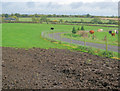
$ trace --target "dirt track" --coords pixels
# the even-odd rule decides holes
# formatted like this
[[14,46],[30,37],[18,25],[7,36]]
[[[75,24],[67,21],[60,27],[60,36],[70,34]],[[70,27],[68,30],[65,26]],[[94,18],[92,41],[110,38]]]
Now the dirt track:
[[68,50],[52,49],[47,50],[45,49],[34,48],[27,50],[21,49],[7,48],[3,48],[3,63],[2,68],[3,72],[2,77],[3,75],[3,89],[13,88],[20,89],[38,89],[45,88],[49,89],[50,88],[54,89],[56,88],[60,89],[60,88],[64,89],[68,88],[71,89],[82,88],[80,89],[87,88],[85,89],[92,88],[96,89],[105,88],[111,88],[115,89],[118,88],[118,62],[119,61],[108,58],[104,58],[96,56],[91,55],[86,53],[72,52]]

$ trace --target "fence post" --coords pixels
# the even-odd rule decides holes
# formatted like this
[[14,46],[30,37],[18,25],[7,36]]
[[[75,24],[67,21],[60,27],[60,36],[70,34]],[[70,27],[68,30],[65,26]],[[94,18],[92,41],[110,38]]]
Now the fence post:
[[84,36],[84,46],[86,46],[86,41]]
[[71,35],[71,45],[72,43],[72,33]]
[[108,45],[107,34],[106,35],[106,53],[108,50]]

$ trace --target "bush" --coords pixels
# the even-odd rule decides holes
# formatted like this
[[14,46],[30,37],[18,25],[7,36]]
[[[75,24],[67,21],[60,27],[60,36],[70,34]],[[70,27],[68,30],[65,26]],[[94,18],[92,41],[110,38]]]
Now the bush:
[[75,26],[74,28],[73,26],[72,33],[75,34],[76,34]]
[[82,25],[81,30],[84,30],[84,27]]
[[80,30],[79,26],[77,30],[79,31]]
[[88,48],[83,46],[78,46],[78,49],[81,50],[86,50],[84,51],[88,50]]
[[108,24],[116,24],[118,23],[114,20],[110,20],[109,19]]
[[105,57],[109,57],[109,58],[113,57],[113,53],[111,52],[104,52],[101,54]]
[[91,47],[79,46],[78,47],[73,50],[75,50],[83,52],[86,52],[93,55],[96,55],[96,52],[94,51],[97,51],[97,55],[104,57],[108,57],[109,58],[114,57],[114,53],[109,51],[107,52],[105,51],[101,52],[100,49],[96,50],[92,49]]
[[91,47],[88,51],[89,54],[94,54],[94,52]]

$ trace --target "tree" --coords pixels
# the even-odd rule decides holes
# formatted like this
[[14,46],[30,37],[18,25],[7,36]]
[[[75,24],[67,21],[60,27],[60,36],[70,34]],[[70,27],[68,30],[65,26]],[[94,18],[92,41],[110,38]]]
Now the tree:
[[10,16],[14,16],[13,12]]
[[49,14],[47,17],[51,17],[53,16]]
[[92,15],[88,14],[86,16],[87,18],[91,16]]
[[38,14],[34,14],[35,17],[38,17]]
[[114,16],[114,15],[110,17],[112,18],[116,17]]
[[16,19],[16,21],[19,21],[19,18],[17,16],[13,16],[11,17]]
[[74,35],[76,32],[75,27],[73,27],[72,32]]
[[54,17],[56,17],[56,14],[51,15]]
[[79,26],[77,30],[79,31],[80,30]]
[[5,17],[5,14],[2,14],[2,17]]
[[42,16],[40,20],[44,22],[47,22],[47,17],[46,16]]
[[9,15],[7,14],[5,14],[5,16],[7,19]]
[[115,20],[110,20],[109,19],[108,24],[116,24]]
[[20,17],[20,14],[19,13],[15,13],[16,18],[17,17]]
[[65,22],[66,23],[68,23],[67,19]]
[[84,27],[82,25],[81,30],[84,30]]
[[[26,14],[22,14],[21,17],[28,17],[28,15]],[[18,16],[18,15],[17,14],[17,16]]]
[[42,20],[41,19],[39,20],[42,25]]

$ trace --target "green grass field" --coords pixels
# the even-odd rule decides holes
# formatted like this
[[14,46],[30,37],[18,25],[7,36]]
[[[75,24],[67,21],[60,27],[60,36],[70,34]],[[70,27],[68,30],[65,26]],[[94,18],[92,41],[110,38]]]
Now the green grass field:
[[19,21],[32,21],[32,18],[19,18]]
[[[42,31],[50,31],[50,28],[53,27],[56,29],[53,31],[59,31],[63,32],[61,31],[66,32],[66,31],[68,32],[72,31],[72,29],[73,25],[60,25],[44,24],[31,24],[23,23],[25,24],[19,23],[6,23],[2,24],[2,46],[9,47],[13,47],[28,48],[34,47],[47,48],[53,48],[57,46],[54,44],[44,40],[41,38],[40,37]],[[111,29],[112,28],[104,27],[100,27],[88,26],[83,27],[87,30],[92,30],[90,29],[96,30],[100,28],[104,29],[105,30]],[[79,27],[81,26],[75,25],[75,27]],[[59,46],[58,44],[57,47],[60,47],[61,48],[60,44]]]
[[41,32],[43,31],[47,31],[51,29],[49,28],[53,25],[48,25],[44,24],[46,25],[41,24],[43,25],[39,24],[21,24],[23,23],[18,24],[6,23],[7,24],[3,24],[2,27],[3,27],[2,34],[2,46],[5,47],[10,47],[25,48],[30,48],[34,47],[45,48],[62,48],[64,47],[59,45],[59,44],[57,45],[45,40],[44,39],[39,36],[41,36]]

